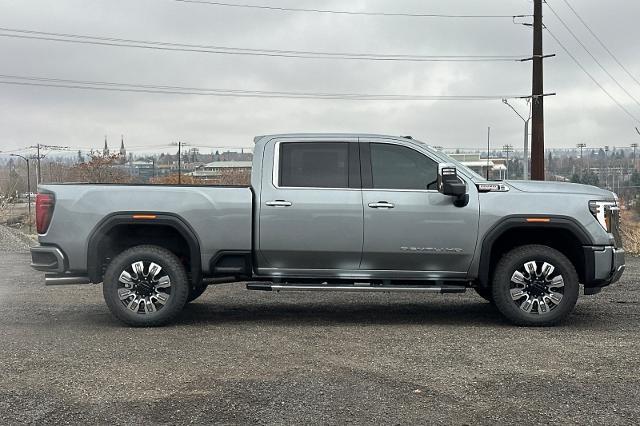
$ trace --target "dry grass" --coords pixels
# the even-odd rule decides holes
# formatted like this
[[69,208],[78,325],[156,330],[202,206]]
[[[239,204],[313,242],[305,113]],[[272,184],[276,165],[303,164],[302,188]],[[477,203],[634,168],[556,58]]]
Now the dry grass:
[[640,254],[640,219],[637,213],[630,210],[621,210],[621,234],[626,252],[632,254]]

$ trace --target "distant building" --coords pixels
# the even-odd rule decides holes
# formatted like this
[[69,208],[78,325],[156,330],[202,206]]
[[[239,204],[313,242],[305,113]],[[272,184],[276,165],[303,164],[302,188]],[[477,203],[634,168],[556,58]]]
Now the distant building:
[[109,150],[107,142],[107,137],[105,134],[104,144],[103,153],[102,153],[104,157],[109,156],[110,153]]
[[130,167],[134,170],[133,174],[146,181],[147,180],[155,176],[155,165],[154,161],[141,160],[137,160],[130,163]]
[[505,158],[496,158],[482,159],[479,153],[457,153],[455,154],[448,154],[454,159],[460,162],[474,171],[483,177],[486,177],[488,172],[489,179],[494,180],[505,180],[507,168]]
[[202,165],[191,172],[186,174],[195,178],[205,179],[212,179],[220,177],[225,170],[242,171],[250,171],[252,166],[252,161],[215,161]]

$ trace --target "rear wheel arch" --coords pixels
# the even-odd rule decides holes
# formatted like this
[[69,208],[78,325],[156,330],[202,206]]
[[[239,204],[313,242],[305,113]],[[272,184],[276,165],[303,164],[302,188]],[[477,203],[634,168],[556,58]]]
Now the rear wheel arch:
[[[485,235],[480,246],[480,256],[478,268],[478,286],[482,288],[490,287],[492,276],[496,266],[502,255],[516,247],[531,244],[539,244],[551,247],[561,252],[573,263],[581,282],[584,278],[585,268],[585,260],[583,246],[593,244],[586,230],[575,219],[565,216],[547,216],[531,215],[523,216],[519,215],[506,217],[490,229]],[[530,218],[549,219],[549,222],[526,222]]]
[[[166,248],[173,252],[180,257],[184,257],[190,274],[192,285],[198,285],[202,279],[200,243],[195,232],[181,216],[168,213],[162,213],[144,212],[143,218],[134,218],[134,215],[140,216],[140,212],[116,212],[105,217],[92,231],[88,240],[87,249],[87,269],[90,280],[95,283],[101,282],[106,268],[105,256],[110,255],[114,256],[127,249],[134,246],[151,244]],[[117,241],[119,249],[109,250],[110,239],[119,236],[125,236],[124,241]],[[149,235],[143,237],[137,237],[131,234],[131,230]]]

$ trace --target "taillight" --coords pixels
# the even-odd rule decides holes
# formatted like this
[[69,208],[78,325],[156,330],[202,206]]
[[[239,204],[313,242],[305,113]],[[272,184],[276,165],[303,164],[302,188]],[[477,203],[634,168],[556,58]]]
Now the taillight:
[[38,234],[42,234],[46,233],[50,224],[55,204],[55,196],[51,193],[38,193],[36,196],[36,226]]

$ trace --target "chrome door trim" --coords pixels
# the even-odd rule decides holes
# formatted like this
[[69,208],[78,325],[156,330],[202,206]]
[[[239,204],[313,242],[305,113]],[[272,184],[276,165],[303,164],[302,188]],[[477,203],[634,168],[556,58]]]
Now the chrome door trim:
[[292,203],[288,201],[282,200],[277,200],[273,201],[269,201],[265,202],[266,207],[267,206],[278,207],[287,207],[292,206]]
[[393,203],[382,201],[378,202],[373,202],[368,204],[368,207],[372,208],[376,208],[391,209],[395,207],[395,205]]

